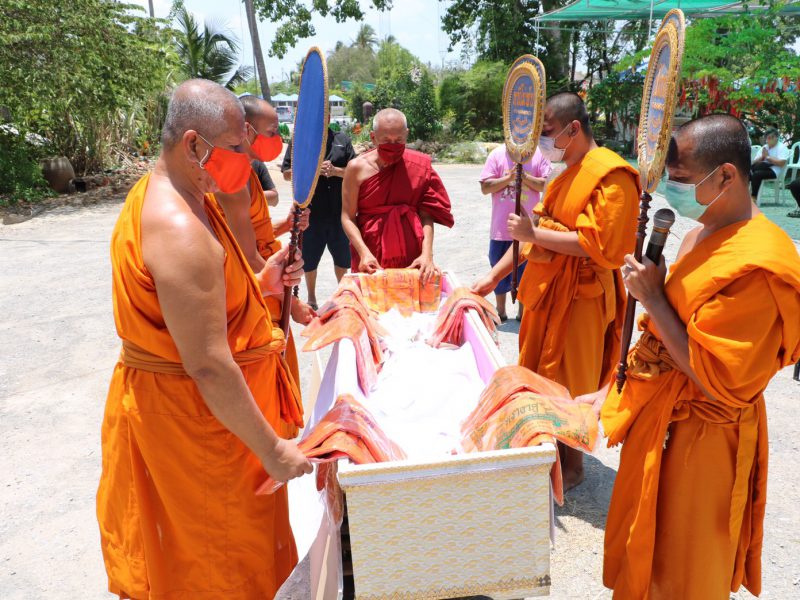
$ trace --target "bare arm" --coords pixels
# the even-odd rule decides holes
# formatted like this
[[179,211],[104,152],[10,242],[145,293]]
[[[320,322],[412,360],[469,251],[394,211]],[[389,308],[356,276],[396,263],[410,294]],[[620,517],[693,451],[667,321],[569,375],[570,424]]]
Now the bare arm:
[[279,202],[279,196],[277,190],[273,189],[274,190],[265,190],[264,192],[265,196],[268,206],[273,207],[277,206]]
[[504,176],[496,178],[489,178],[480,182],[481,189],[481,193],[485,195],[498,192],[509,186],[513,180],[514,176],[513,172],[507,172]]
[[538,227],[534,228],[530,218],[527,214],[517,215],[512,213],[508,219],[509,232],[513,238],[522,242],[530,242],[545,249],[564,255],[583,257],[589,256],[580,244],[577,232],[562,232]]
[[215,197],[224,210],[226,219],[248,263],[253,271],[257,273],[263,269],[265,261],[258,251],[257,240],[249,212],[250,200],[250,194],[247,187],[233,194],[216,193]]
[[288,182],[289,181],[291,181],[292,173],[292,169],[288,169],[284,171],[283,170],[282,175],[284,180]]
[[153,219],[143,236],[142,246],[145,263],[153,276],[166,325],[175,343],[187,374],[193,379],[210,411],[256,455],[270,474],[280,480],[287,480],[310,471],[310,465],[295,446],[280,439],[257,407],[240,369],[234,360],[227,339],[227,320],[225,304],[224,251],[196,216],[188,219],[181,213]]
[[528,188],[534,191],[541,192],[545,189],[546,179],[542,177],[536,177],[525,172],[523,174],[523,185]]
[[[489,273],[471,285],[471,291],[482,296],[486,295],[493,291],[499,282],[505,277],[511,274],[513,267],[513,246],[501,258],[490,271]],[[524,264],[527,260],[520,254],[520,265]]]
[[364,242],[356,222],[358,203],[358,174],[359,166],[357,162],[353,160],[346,168],[342,186],[342,225],[345,232],[356,251],[362,257],[371,254],[369,250]]

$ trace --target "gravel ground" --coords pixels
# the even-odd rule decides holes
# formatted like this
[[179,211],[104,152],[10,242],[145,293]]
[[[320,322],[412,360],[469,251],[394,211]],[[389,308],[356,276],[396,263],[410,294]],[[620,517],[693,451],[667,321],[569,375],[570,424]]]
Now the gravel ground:
[[[0,598],[11,600],[60,596],[85,599],[108,598],[94,511],[94,497],[100,469],[100,426],[107,385],[120,346],[114,330],[110,292],[109,237],[123,198],[110,193],[108,200],[92,206],[63,206],[16,225],[0,225],[0,316],[0,474]],[[764,598],[785,600],[800,597],[800,500],[791,465],[800,459],[796,407],[790,401],[800,398],[800,384],[792,381],[790,368],[778,373],[767,390],[771,457],[764,554]],[[617,449],[603,449],[587,460],[587,481],[567,496],[565,507],[557,509],[557,540],[552,556],[553,599],[610,599],[601,582],[603,528],[619,455]],[[449,165],[438,168],[453,200],[456,225],[451,231],[437,228],[436,259],[441,266],[453,270],[463,283],[469,283],[487,268],[489,200],[478,193],[479,165]],[[516,362],[518,324],[512,319],[501,327],[501,350],[509,363]],[[328,255],[321,264],[318,298],[325,298],[334,288],[332,264]],[[302,569],[280,598],[308,599]],[[691,222],[679,218],[665,253],[670,260]],[[288,210],[289,187],[274,173],[282,199],[276,215]],[[304,374],[309,374],[310,358],[300,357]],[[744,591],[732,598],[751,598]],[[652,210],[664,205],[657,197]]]

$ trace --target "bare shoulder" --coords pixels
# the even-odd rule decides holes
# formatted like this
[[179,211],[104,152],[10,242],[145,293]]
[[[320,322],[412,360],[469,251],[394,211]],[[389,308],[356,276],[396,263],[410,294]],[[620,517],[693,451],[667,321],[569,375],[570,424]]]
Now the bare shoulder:
[[356,157],[347,164],[345,172],[345,176],[350,182],[359,183],[378,170],[375,161],[376,152],[367,152]]
[[205,271],[214,271],[207,267],[217,262],[221,265],[224,258],[224,251],[212,232],[208,223],[203,205],[192,206],[166,181],[153,178],[148,188],[142,209],[141,224],[142,252],[145,264],[150,272],[158,279],[159,275],[191,278]]

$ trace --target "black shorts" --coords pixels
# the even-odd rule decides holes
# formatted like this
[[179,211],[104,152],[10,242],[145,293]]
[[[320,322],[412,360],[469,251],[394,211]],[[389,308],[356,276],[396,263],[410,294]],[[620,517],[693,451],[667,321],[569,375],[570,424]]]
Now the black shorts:
[[336,267],[348,269],[351,263],[349,240],[343,229],[340,221],[332,222],[311,222],[308,228],[303,232],[302,245],[302,254],[305,272],[315,271],[318,267],[326,246],[331,254]]

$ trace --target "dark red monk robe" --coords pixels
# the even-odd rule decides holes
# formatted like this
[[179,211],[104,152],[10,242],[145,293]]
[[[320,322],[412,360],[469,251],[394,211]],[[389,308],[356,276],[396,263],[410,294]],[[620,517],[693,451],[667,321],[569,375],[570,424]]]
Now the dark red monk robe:
[[[406,268],[422,253],[423,229],[419,214],[421,210],[432,217],[434,222],[451,228],[454,224],[449,197],[439,176],[433,169],[428,155],[406,148],[401,160],[383,169],[363,182],[359,190],[357,214],[357,224],[365,244],[382,268]],[[357,272],[361,258],[351,245],[352,269]]]

